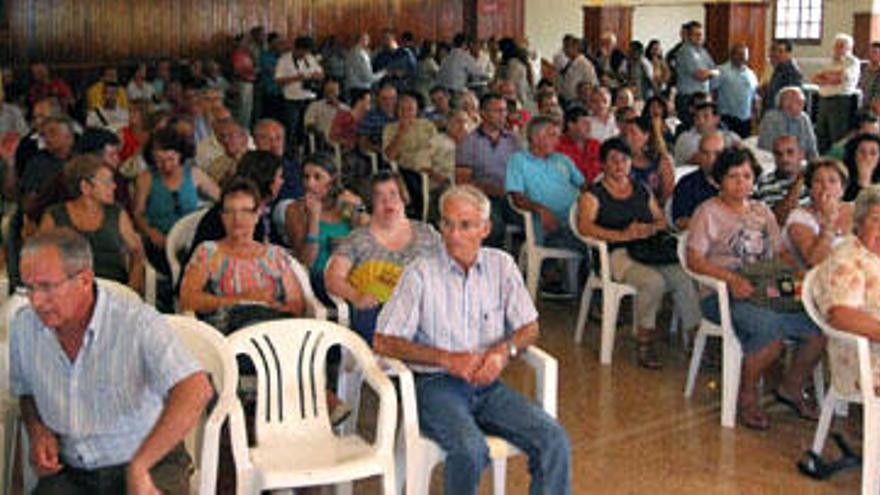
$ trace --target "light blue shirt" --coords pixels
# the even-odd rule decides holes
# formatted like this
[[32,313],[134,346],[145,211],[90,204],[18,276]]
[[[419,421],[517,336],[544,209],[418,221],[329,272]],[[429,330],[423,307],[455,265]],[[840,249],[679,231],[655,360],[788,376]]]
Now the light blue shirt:
[[720,66],[720,75],[713,83],[713,87],[718,91],[718,108],[721,115],[732,116],[741,120],[747,120],[751,118],[758,85],[757,77],[748,66],[735,67],[728,62]]
[[[377,320],[377,333],[402,338],[418,344],[451,352],[483,352],[525,325],[537,320],[538,313],[526,289],[520,272],[511,256],[503,251],[485,247],[480,249],[476,261],[466,273],[449,255],[445,249],[439,249],[431,255],[415,260],[405,270],[390,300],[384,306]],[[436,367],[421,365],[411,365],[414,370],[420,372],[443,371]]]
[[578,199],[579,189],[585,182],[584,177],[568,157],[560,153],[552,153],[544,159],[535,156],[528,150],[523,150],[511,156],[508,162],[506,174],[505,189],[508,193],[517,192],[524,194],[531,201],[539,203],[552,211],[562,225],[567,225],[568,213],[571,206]]
[[467,89],[469,80],[478,80],[487,78],[470,52],[462,48],[454,48],[444,59],[439,68],[436,78],[436,84],[451,91],[459,91]]
[[98,287],[92,318],[88,325],[81,349],[73,362],[65,355],[54,330],[44,325],[31,307],[27,306],[18,311],[12,323],[10,341],[10,376],[12,393],[17,396],[32,395],[43,423],[59,437],[61,463],[84,469],[95,469],[129,462],[151,430],[162,412],[167,394],[174,385],[200,369],[159,313],[146,304],[137,304]]
[[817,155],[817,143],[812,123],[809,117],[805,112],[801,112],[797,117],[792,117],[780,110],[773,109],[766,112],[760,123],[759,129],[758,148],[772,151],[774,142],[781,136],[789,135],[797,137],[800,145],[804,152],[807,159],[814,159]]
[[704,47],[694,45],[686,41],[678,51],[676,55],[677,87],[680,94],[685,95],[690,95],[700,91],[709,93],[710,87],[710,80],[700,81],[694,77],[695,72],[700,69],[711,69],[715,68],[715,64],[710,55]]

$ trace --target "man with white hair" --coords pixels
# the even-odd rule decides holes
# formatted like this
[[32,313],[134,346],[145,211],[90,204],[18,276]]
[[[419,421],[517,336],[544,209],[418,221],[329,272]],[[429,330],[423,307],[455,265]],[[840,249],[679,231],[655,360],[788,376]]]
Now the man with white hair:
[[816,124],[816,133],[819,152],[824,152],[836,141],[846,134],[852,126],[852,120],[857,108],[859,91],[857,86],[860,78],[860,61],[852,55],[853,39],[850,35],[841,33],[836,35],[833,47],[833,53],[831,61],[821,70],[812,77],[812,81],[819,86],[818,114]]
[[482,473],[490,461],[484,431],[506,439],[528,455],[533,493],[564,495],[571,494],[570,443],[565,429],[538,405],[505,386],[498,378],[504,368],[537,340],[539,332],[537,312],[513,258],[501,250],[480,247],[491,230],[489,199],[478,188],[466,185],[448,189],[440,199],[441,218],[440,225],[444,248],[413,262],[406,268],[394,293],[380,313],[374,343],[375,352],[406,361],[414,371],[420,428],[423,434],[437,442],[446,453],[444,492],[460,495],[476,494]]
[[778,137],[785,135],[797,137],[801,148],[808,160],[817,157],[817,143],[812,124],[809,117],[804,110],[805,97],[801,89],[795,85],[781,89],[778,96],[778,108],[768,111],[761,120],[759,131],[758,148],[771,151]]

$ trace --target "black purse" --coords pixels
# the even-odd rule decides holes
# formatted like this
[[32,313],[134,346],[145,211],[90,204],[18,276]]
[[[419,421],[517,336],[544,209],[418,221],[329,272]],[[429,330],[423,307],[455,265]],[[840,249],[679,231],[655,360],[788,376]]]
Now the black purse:
[[677,251],[678,239],[673,235],[666,231],[661,231],[648,238],[640,239],[626,243],[626,248],[629,255],[635,261],[648,265],[664,265],[679,263]]

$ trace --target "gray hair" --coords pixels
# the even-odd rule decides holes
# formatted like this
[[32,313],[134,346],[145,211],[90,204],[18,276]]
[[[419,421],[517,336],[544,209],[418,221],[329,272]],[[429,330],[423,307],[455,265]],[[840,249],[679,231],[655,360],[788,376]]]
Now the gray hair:
[[558,126],[558,123],[550,117],[542,115],[538,115],[529,120],[527,128],[527,137],[530,142],[533,136],[539,132],[546,127],[551,125]]
[[848,34],[844,33],[839,33],[835,35],[835,41],[842,41],[845,43],[848,50],[852,50],[854,44],[854,40],[852,36]]
[[477,208],[480,213],[481,219],[485,220],[489,220],[491,211],[491,204],[489,199],[484,192],[472,185],[457,185],[448,189],[440,196],[439,203],[439,208],[441,213],[443,212],[446,204],[453,199],[461,199],[467,201]]
[[867,216],[870,209],[875,206],[880,205],[880,185],[875,184],[862,189],[859,193],[855,201],[853,220],[854,228],[857,234],[863,222]]
[[59,227],[44,232],[40,232],[28,239],[22,248],[21,259],[36,254],[44,248],[53,247],[57,249],[61,255],[62,267],[66,275],[71,276],[83,270],[91,270],[93,266],[93,260],[92,251],[88,242],[82,235],[67,227]]
[[780,107],[783,96],[788,93],[795,93],[799,95],[802,101],[806,99],[805,95],[803,91],[800,87],[796,86],[787,86],[780,89],[775,98],[775,102],[776,107]]

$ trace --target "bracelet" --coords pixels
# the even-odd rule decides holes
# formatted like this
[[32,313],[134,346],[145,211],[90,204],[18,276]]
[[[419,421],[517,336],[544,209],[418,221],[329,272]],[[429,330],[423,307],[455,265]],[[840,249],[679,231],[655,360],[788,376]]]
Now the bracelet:
[[306,243],[319,243],[320,240],[318,235],[314,234],[308,233],[305,238]]

